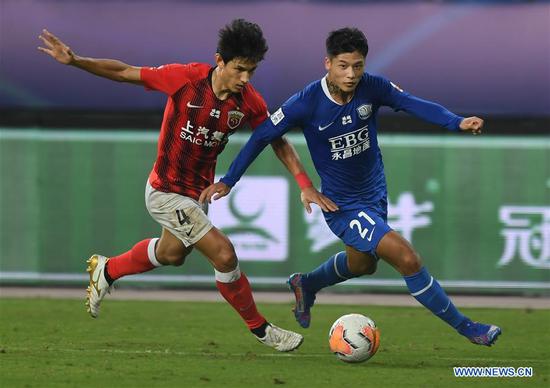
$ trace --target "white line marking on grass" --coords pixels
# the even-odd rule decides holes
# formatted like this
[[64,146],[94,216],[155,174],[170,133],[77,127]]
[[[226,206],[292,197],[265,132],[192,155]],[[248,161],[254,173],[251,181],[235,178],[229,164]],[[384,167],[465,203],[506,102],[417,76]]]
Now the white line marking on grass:
[[[297,352],[277,353],[256,353],[252,352],[244,353],[203,352],[189,352],[173,351],[168,349],[162,350],[131,350],[109,349],[84,349],[54,348],[50,347],[44,348],[40,348],[10,347],[9,345],[4,347],[9,354],[10,351],[33,352],[35,355],[37,351],[73,353],[100,354],[142,355],[158,355],[190,357],[201,357],[222,358],[226,357],[251,359],[256,358],[282,358],[280,359],[289,358],[301,359],[308,358],[332,358],[333,356],[330,352],[324,353],[301,353]],[[546,360],[536,359],[510,359],[459,357],[434,357],[435,360],[457,362],[457,363],[470,362],[477,362],[497,364],[505,364],[516,363],[529,364],[546,363]]]
[[[3,347],[8,354],[10,351],[29,352],[35,354],[40,351],[53,352],[100,354],[144,355],[160,355],[173,356],[196,357],[207,357],[220,358],[227,357],[250,358],[330,358],[334,357],[330,352],[322,353],[279,352],[269,353],[253,353],[255,352],[241,353],[205,352],[189,352],[173,351],[168,349],[162,350],[132,350],[110,349],[91,349],[57,348],[48,347],[44,348],[38,347],[34,348],[18,347],[12,347],[8,345]],[[478,362],[498,364],[523,363],[542,363],[546,364],[547,360],[537,359],[508,359],[464,357],[440,357],[434,356],[435,360],[458,362]]]
[[35,353],[38,351],[76,353],[109,353],[113,354],[154,355],[182,356],[191,357],[230,357],[253,358],[305,358],[332,357],[332,353],[309,353],[305,354],[301,353],[286,352],[270,353],[256,353],[252,352],[244,353],[240,353],[206,352],[189,352],[173,351],[168,349],[162,350],[131,350],[109,349],[82,349],[60,348],[54,348],[50,347],[44,348],[36,347],[38,348],[12,347],[8,345],[3,347],[7,352],[12,351],[31,352]]
[[475,361],[491,363],[501,363],[502,365],[512,363],[547,363],[547,360],[539,359],[508,359],[486,358],[477,358],[469,357],[465,358],[455,357],[433,357],[438,360],[465,362],[470,362]]

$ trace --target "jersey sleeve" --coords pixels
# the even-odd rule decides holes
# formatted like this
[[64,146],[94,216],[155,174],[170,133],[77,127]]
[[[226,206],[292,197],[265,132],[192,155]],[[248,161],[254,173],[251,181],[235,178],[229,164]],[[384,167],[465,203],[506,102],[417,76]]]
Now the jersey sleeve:
[[298,126],[302,123],[302,118],[305,113],[304,105],[299,93],[285,102],[282,107],[275,112],[266,120],[255,129],[248,141],[233,161],[228,171],[220,181],[231,187],[235,185],[250,165],[263,150],[264,148],[274,140],[282,136],[292,128]]
[[146,89],[160,91],[168,95],[172,95],[186,83],[189,82],[192,70],[191,65],[179,64],[169,64],[156,67],[141,67],[141,79]]
[[458,131],[460,123],[463,118],[451,112],[447,109],[439,104],[413,96],[402,89],[396,84],[388,80],[381,77],[376,77],[375,84],[379,92],[379,96],[381,105],[385,105],[390,107],[397,111],[401,110],[421,119],[444,127],[448,129]]

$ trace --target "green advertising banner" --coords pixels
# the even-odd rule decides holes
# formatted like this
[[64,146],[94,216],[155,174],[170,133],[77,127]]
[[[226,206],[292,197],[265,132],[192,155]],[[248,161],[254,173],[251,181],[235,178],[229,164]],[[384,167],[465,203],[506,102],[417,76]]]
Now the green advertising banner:
[[[511,138],[444,134],[440,136],[380,136],[379,140],[384,157],[389,194],[389,224],[411,242],[422,257],[425,264],[445,287],[468,291],[547,292],[550,287],[550,138]],[[112,256],[130,249],[136,241],[160,235],[160,227],[149,217],[144,202],[145,182],[155,159],[157,134],[140,132],[4,130],[0,131],[0,169],[2,176],[0,195],[0,280],[2,284],[81,283],[87,279],[84,262],[93,252]],[[330,232],[318,208],[309,216],[302,207],[297,186],[270,149],[266,149],[228,196],[211,205],[209,213],[214,224],[228,235],[234,244],[243,268],[256,287],[282,288],[290,273],[309,271],[343,248],[342,243]],[[193,252],[182,267],[159,268],[149,273],[125,278],[133,283],[177,286],[212,285],[214,271],[199,253]],[[376,274],[348,281],[342,286],[359,290],[388,289],[404,290],[402,278],[388,265],[382,262]],[[217,173],[222,175],[248,136],[234,134],[218,162]],[[302,135],[289,135],[315,183],[319,183]]]

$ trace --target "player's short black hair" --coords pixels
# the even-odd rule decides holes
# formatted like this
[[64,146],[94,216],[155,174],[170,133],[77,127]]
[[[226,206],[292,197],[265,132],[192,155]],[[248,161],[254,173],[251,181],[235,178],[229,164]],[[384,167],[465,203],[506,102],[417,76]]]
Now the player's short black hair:
[[343,53],[351,53],[357,51],[366,57],[368,52],[368,42],[363,32],[356,28],[352,27],[346,27],[337,30],[331,31],[326,40],[326,49],[329,57],[334,57]]
[[261,29],[257,24],[249,22],[243,19],[236,19],[219,31],[219,38],[217,52],[222,58],[225,63],[239,57],[249,60],[255,63],[260,62],[263,58],[268,49],[267,44]]

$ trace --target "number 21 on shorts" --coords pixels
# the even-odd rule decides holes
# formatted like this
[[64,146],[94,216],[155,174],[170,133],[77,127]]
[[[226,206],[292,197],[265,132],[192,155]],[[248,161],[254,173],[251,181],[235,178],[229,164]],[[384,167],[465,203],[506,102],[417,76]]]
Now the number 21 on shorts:
[[[376,227],[376,223],[368,214],[361,210],[358,214],[358,218],[350,221],[349,225],[352,230],[356,226],[362,239],[366,239],[370,242],[372,238],[373,233]],[[363,226],[360,220],[361,218],[365,219],[369,223],[365,226]]]

